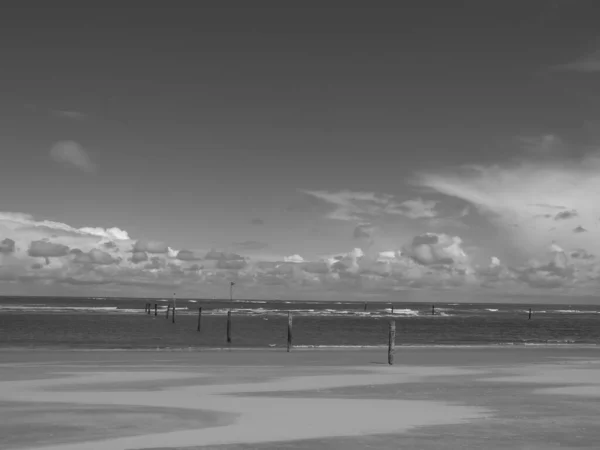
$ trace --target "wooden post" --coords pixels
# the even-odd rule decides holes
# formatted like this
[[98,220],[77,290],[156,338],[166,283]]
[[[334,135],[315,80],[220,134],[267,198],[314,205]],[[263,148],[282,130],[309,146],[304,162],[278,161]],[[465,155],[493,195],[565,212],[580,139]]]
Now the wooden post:
[[391,304],[391,314],[394,314],[394,306],[395,305]]
[[150,315],[151,313],[151,303],[148,303],[147,306],[147,314]]
[[231,308],[228,312],[227,317],[227,342],[228,344],[231,343]]
[[157,305],[155,302],[154,307],[154,314],[156,318],[157,315]]
[[292,326],[293,320],[292,315],[290,311],[288,311],[288,318],[287,339],[287,352],[290,352],[292,347]]
[[172,313],[172,323],[175,323],[176,307],[176,299],[175,294],[173,294],[173,298]]
[[197,327],[197,331],[200,332],[201,330],[201,325],[202,311],[202,307],[199,308],[198,320]]
[[148,311],[148,303],[146,303],[145,308],[145,313],[149,312]]
[[435,315],[435,305],[432,305],[432,309],[431,314],[434,315]]
[[396,325],[394,320],[391,320],[389,326],[389,332],[388,355],[388,362],[389,366],[394,364],[395,341],[396,329]]
[[528,320],[531,320],[532,314],[532,310],[530,307],[529,310]]
[[170,306],[168,303],[166,313],[166,319],[170,318],[169,317],[169,314]]
[[365,301],[364,308],[365,313],[367,310],[367,304]]

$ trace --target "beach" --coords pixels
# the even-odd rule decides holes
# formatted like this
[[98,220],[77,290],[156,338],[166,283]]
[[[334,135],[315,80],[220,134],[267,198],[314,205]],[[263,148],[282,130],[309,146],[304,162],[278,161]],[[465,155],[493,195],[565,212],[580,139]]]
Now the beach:
[[553,346],[501,348],[501,347],[400,348],[396,350],[396,364],[386,365],[386,352],[379,349],[279,350],[168,351],[0,350],[0,449],[70,450],[211,448],[222,449],[384,449],[393,448],[426,449],[501,449],[505,448],[542,449],[595,449],[600,435],[596,422],[600,409],[600,351],[597,347]]

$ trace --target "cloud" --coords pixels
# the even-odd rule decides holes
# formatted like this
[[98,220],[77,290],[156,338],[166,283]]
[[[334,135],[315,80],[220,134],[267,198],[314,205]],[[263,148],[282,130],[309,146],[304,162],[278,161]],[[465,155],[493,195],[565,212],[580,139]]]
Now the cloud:
[[131,261],[136,264],[142,262],[143,262],[148,260],[148,256],[146,252],[144,251],[139,251],[137,252],[133,252],[132,257],[131,255],[130,261]]
[[573,231],[575,233],[580,233],[587,232],[587,230],[581,226],[576,227]]
[[176,254],[176,259],[183,261],[197,261],[202,259],[202,258],[194,254],[194,252],[187,250],[181,250]]
[[63,118],[80,121],[86,119],[87,115],[81,112],[73,110],[50,110],[50,114],[56,117]]
[[[591,153],[579,158],[565,156],[559,159],[525,159],[500,165],[469,165],[419,173],[411,183],[417,186],[466,201],[503,233],[504,249],[509,247],[514,256],[522,259],[543,251],[549,241],[555,240],[564,243],[569,249],[590,246],[593,253],[600,251],[600,239],[591,237],[598,233],[598,219],[600,215],[600,207],[595,200],[600,189],[600,153]],[[569,220],[575,216],[588,233],[573,233],[573,227]],[[555,213],[550,211],[559,205],[566,210]],[[555,219],[551,227],[548,223],[548,216]]]
[[578,215],[577,211],[575,210],[572,210],[568,211],[562,211],[558,213],[554,216],[554,220],[565,220],[577,217]]
[[370,239],[374,230],[374,227],[369,223],[361,223],[356,225],[354,229],[353,234],[354,239]]
[[443,234],[426,233],[415,237],[410,245],[405,247],[405,253],[419,263],[426,266],[437,264],[443,264],[450,265],[456,263],[468,263],[468,258],[465,252],[461,247],[462,239],[458,237],[453,237]]
[[259,218],[254,218],[251,220],[251,224],[254,225],[263,225],[265,224],[264,220],[263,220]]
[[539,136],[526,136],[518,137],[517,140],[521,145],[522,149],[526,151],[531,156],[536,158],[545,157],[552,157],[560,155],[568,150],[565,144],[558,136],[552,134],[546,134]]
[[284,262],[297,263],[301,263],[305,262],[304,258],[297,254],[295,254],[293,255],[284,257]]
[[158,241],[152,241],[138,240],[135,244],[133,248],[133,253],[139,252],[143,252],[151,254],[163,254],[168,253],[169,249],[166,243]]
[[7,254],[13,253],[15,250],[15,241],[11,239],[7,238],[0,241],[0,253]]
[[92,173],[96,171],[96,167],[90,158],[86,150],[79,144],[73,141],[59,141],[53,145],[50,151],[50,155],[55,161],[64,165],[73,167],[88,173]]
[[[107,233],[90,234],[62,223],[39,220],[24,215],[3,213],[0,217],[0,234],[14,242],[14,252],[0,254],[0,294],[16,287],[26,295],[32,287],[59,289],[70,295],[127,296],[153,296],[164,290],[190,296],[202,291],[206,296],[220,295],[232,280],[242,296],[261,298],[338,299],[378,298],[389,300],[397,297],[399,290],[411,295],[417,292],[426,292],[422,298],[429,300],[437,292],[457,297],[470,292],[540,292],[551,290],[558,292],[595,292],[600,281],[600,265],[588,246],[571,246],[560,241],[546,241],[541,252],[518,264],[506,263],[497,256],[487,258],[487,263],[479,265],[474,262],[479,249],[458,236],[442,233],[422,233],[391,245],[386,249],[366,252],[358,248],[343,252],[306,259],[297,254],[270,261],[246,258],[239,254],[216,250],[208,251],[202,265],[195,263],[197,255],[189,250],[172,250],[163,244],[155,247],[145,240],[107,240]],[[161,253],[131,252],[137,244],[138,248],[168,251]],[[568,236],[573,235],[571,223]]]
[[220,259],[217,262],[217,268],[221,269],[230,270],[239,270],[245,268],[247,265],[247,261],[243,260],[235,259],[236,260]]
[[336,192],[301,190],[304,194],[317,199],[329,205],[331,209],[326,216],[335,220],[364,222],[376,218],[388,216],[404,216],[412,219],[433,218],[437,215],[434,209],[436,202],[432,201],[426,201],[420,198],[398,202],[391,195],[368,192],[357,192],[345,190]]
[[53,257],[60,257],[65,256],[69,254],[69,247],[64,245],[41,240],[37,241],[31,242],[28,252],[29,256],[34,257],[42,257],[46,258]]
[[240,255],[234,253],[230,253],[213,250],[211,250],[205,255],[204,259],[207,260],[225,260],[223,261],[232,260],[242,260],[245,258]]
[[434,209],[438,202],[432,201],[425,201],[420,198],[416,198],[418,199],[403,201],[405,202],[400,203],[400,208],[405,211],[403,215],[412,219],[433,218],[437,216],[437,212]]
[[257,241],[249,240],[250,241],[236,242],[233,245],[233,246],[240,249],[249,251],[256,250],[261,250],[266,248],[269,246],[266,243]]
[[572,62],[560,65],[555,66],[553,70],[564,71],[571,71],[578,72],[591,73],[600,72],[600,51],[597,50],[582,57]]
[[86,253],[81,252],[77,254],[74,261],[77,263],[83,263],[105,265],[114,264],[119,262],[119,260],[114,258],[108,253],[98,249],[93,249]]

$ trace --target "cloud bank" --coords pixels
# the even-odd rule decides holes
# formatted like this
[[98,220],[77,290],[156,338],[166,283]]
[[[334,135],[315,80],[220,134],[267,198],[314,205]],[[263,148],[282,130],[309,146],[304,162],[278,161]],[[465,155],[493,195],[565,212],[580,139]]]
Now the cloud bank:
[[[175,289],[182,295],[224,296],[231,281],[235,282],[239,295],[255,298],[329,299],[334,298],[358,299],[367,298],[384,300],[397,299],[398,293],[425,292],[447,296],[454,292],[463,297],[466,292],[485,293],[539,293],[551,291],[564,294],[587,293],[597,289],[600,271],[593,249],[577,241],[579,235],[591,233],[574,233],[570,219],[555,221],[556,210],[547,206],[553,201],[565,207],[564,211],[578,210],[577,220],[585,219],[591,211],[580,204],[570,204],[567,198],[549,194],[534,198],[514,197],[503,183],[489,185],[487,192],[477,178],[451,179],[453,189],[494,220],[504,223],[514,219],[514,209],[527,211],[526,221],[540,209],[552,212],[551,217],[542,219],[554,223],[565,223],[573,242],[547,241],[535,257],[510,265],[495,256],[483,265],[475,263],[471,250],[459,236],[431,232],[419,234],[384,251],[365,253],[362,248],[306,259],[300,253],[265,261],[215,248],[203,253],[170,247],[167,242],[136,240],[120,228],[72,227],[64,223],[39,219],[21,213],[0,213],[0,292],[28,292],[36,288],[57,289],[64,294],[118,296],[157,295]],[[445,186],[439,178],[426,178],[430,185]],[[511,179],[508,174],[492,172],[498,180]],[[590,172],[589,178],[581,177],[587,187],[593,178]],[[527,187],[526,180],[519,187]]]

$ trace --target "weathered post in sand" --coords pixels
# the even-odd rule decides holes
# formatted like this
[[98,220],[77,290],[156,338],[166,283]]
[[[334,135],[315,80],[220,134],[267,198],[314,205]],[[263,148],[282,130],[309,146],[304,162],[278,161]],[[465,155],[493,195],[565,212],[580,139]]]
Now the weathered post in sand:
[[365,313],[367,310],[367,304],[365,301],[364,308]]
[[176,307],[176,296],[174,292],[173,297],[172,308],[172,323],[175,323]]
[[530,307],[529,310],[528,320],[531,320],[532,314],[532,310]]
[[290,311],[288,311],[288,317],[287,338],[287,352],[290,352],[292,347],[292,329],[293,319],[292,315]]
[[227,343],[230,344],[231,342],[231,308],[228,312],[227,317]]
[[156,317],[158,315],[157,304],[156,302],[154,305],[154,316]]
[[147,306],[147,314],[150,315],[151,313],[151,303],[148,303]]
[[148,303],[146,303],[145,308],[145,313],[149,312],[148,311]]
[[202,311],[202,307],[199,308],[198,320],[197,327],[197,331],[200,332],[201,330],[201,325]]
[[393,366],[394,362],[395,343],[396,329],[396,325],[394,320],[391,320],[389,326],[389,332],[388,355],[388,364]]
[[167,320],[169,318],[169,314],[170,306],[171,305],[167,304],[166,317]]
[[435,305],[432,305],[432,307],[431,314],[434,315],[435,315]]
[[391,314],[394,314],[394,305],[392,302],[391,307]]

